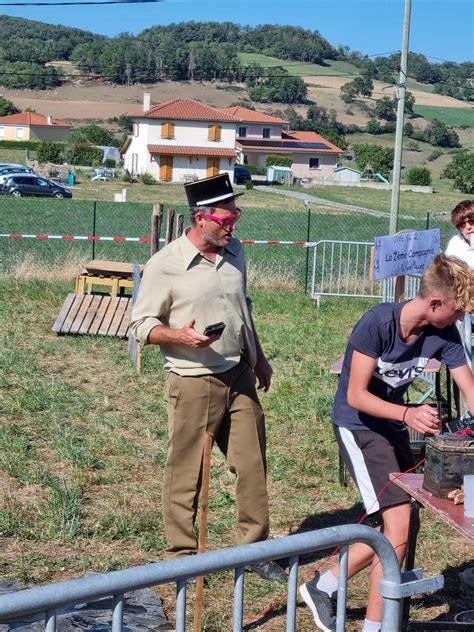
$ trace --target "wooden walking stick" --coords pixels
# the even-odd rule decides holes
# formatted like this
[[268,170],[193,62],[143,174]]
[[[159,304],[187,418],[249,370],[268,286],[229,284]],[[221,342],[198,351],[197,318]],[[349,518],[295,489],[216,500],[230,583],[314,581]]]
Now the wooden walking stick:
[[[207,431],[205,438],[203,457],[202,481],[201,488],[201,502],[198,545],[198,553],[205,552],[207,531],[208,511],[209,488],[210,470],[211,454],[213,442],[213,435]],[[194,632],[201,632],[201,626],[203,598],[204,579],[203,575],[196,578],[195,608],[194,621]]]

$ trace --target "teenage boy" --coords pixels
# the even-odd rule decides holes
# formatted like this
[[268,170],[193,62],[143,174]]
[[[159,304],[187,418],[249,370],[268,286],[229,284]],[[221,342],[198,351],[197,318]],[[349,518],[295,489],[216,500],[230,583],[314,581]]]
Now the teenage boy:
[[[455,325],[474,305],[473,274],[465,263],[459,259],[438,253],[423,274],[417,296],[406,302],[381,304],[368,311],[355,326],[348,343],[332,414],[335,435],[345,462],[358,488],[368,514],[379,511],[382,518],[382,531],[391,543],[401,564],[406,553],[410,508],[410,497],[396,485],[390,485],[381,493],[392,472],[404,471],[414,465],[407,426],[418,432],[431,435],[439,431],[441,425],[436,411],[428,405],[409,407],[405,405],[403,397],[409,385],[421,372],[431,358],[436,358],[448,366],[455,381],[464,395],[470,411],[474,411],[474,378],[467,363],[461,340]],[[335,631],[336,595],[339,569],[337,565],[322,575],[317,572],[313,579],[300,587],[300,593],[312,612],[317,626],[325,632]],[[363,632],[378,632],[381,626],[382,600],[379,590],[382,570],[378,559],[369,547],[357,542],[349,549],[348,572],[349,578],[371,564],[369,596]]]

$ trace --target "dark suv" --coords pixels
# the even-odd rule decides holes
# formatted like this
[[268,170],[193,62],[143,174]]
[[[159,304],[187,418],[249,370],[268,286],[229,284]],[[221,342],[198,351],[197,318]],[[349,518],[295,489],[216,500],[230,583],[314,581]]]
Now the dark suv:
[[239,184],[245,183],[247,181],[251,180],[251,175],[249,171],[244,167],[240,166],[235,166],[234,171],[234,183]]
[[68,189],[50,180],[35,175],[17,174],[7,178],[3,186],[2,193],[17,197],[26,196],[62,198],[72,198],[72,192]]

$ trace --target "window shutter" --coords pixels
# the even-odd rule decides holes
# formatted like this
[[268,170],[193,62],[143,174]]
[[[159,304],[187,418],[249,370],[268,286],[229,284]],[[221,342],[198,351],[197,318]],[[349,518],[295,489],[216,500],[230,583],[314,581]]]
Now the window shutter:
[[161,128],[161,138],[166,139],[173,139],[174,137],[174,123],[162,123]]

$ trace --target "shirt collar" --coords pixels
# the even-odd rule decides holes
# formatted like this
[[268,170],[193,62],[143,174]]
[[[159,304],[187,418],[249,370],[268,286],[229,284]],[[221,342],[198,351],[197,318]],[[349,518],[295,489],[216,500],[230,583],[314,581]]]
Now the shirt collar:
[[[179,240],[185,269],[188,269],[197,256],[202,256],[201,252],[196,247],[187,236],[188,228],[185,231]],[[232,237],[230,243],[222,249],[219,249],[218,254],[223,258],[227,252],[237,257],[238,252],[238,240]]]

